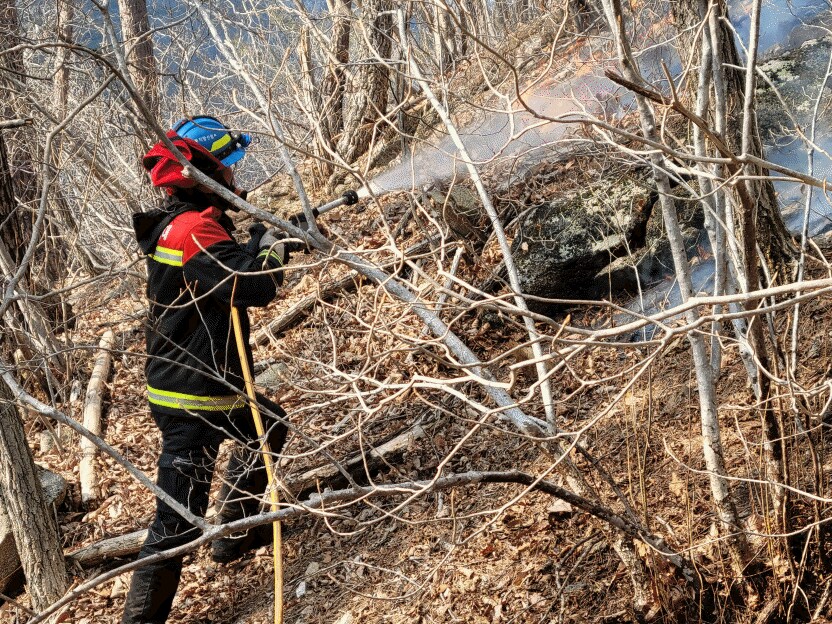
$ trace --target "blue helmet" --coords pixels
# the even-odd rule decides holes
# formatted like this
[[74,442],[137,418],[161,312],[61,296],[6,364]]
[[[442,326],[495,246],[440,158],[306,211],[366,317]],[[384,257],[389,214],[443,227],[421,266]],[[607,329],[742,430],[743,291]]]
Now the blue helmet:
[[245,154],[245,148],[251,144],[252,139],[249,134],[232,131],[214,117],[202,115],[182,119],[174,125],[173,130],[181,137],[195,141],[207,150],[225,166],[230,166],[239,161]]

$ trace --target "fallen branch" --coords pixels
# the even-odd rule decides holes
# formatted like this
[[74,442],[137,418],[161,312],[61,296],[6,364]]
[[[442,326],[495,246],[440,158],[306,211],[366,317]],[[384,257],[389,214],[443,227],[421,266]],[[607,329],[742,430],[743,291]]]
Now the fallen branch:
[[[366,473],[373,470],[382,462],[389,462],[391,456],[402,452],[417,440],[424,437],[425,433],[421,426],[418,425],[382,444],[360,453],[346,462],[343,469],[355,476],[356,472]],[[316,490],[319,484],[325,487],[333,487],[335,482],[342,473],[336,465],[328,464],[310,470],[286,483],[286,488],[298,498],[309,495]]]
[[[143,529],[130,533],[100,541],[66,554],[67,561],[83,568],[91,568],[110,560],[134,555],[138,553],[147,536],[147,530]],[[403,451],[414,441],[424,436],[424,430],[417,426],[370,450],[364,455],[360,455],[348,461],[345,468],[351,472],[357,469],[364,469],[365,463],[370,470],[381,461],[389,460],[391,456]],[[311,494],[319,483],[324,482],[325,487],[332,487],[334,482],[341,474],[336,466],[326,465],[308,471],[286,484],[289,491],[300,497]]]
[[89,568],[100,564],[112,559],[130,556],[137,554],[146,539],[148,530],[144,529],[134,532],[103,540],[69,553],[65,555],[68,563],[75,564],[83,568]]
[[[138,553],[147,536],[147,530],[143,529],[130,533],[100,541],[66,554],[67,561],[83,568],[90,568],[110,560],[134,555]],[[372,449],[365,454],[361,454],[347,462],[345,468],[351,472],[357,469],[364,469],[365,462],[369,470],[380,461],[389,460],[391,456],[403,451],[414,441],[424,436],[424,430],[417,426]],[[342,474],[336,466],[327,465],[310,470],[287,483],[287,488],[298,497],[311,494],[320,482],[324,482],[326,487],[333,487],[333,482]]]
[[24,126],[32,125],[34,119],[30,118],[22,118],[18,119],[12,119],[8,120],[0,121],[0,130],[12,129]]
[[[101,436],[101,417],[103,397],[103,389],[110,372],[111,352],[115,338],[112,330],[107,330],[103,335],[99,343],[99,349],[88,386],[83,409],[83,424],[86,429],[97,436]],[[97,446],[88,438],[82,436],[80,444],[82,456],[79,469],[82,504],[86,505],[96,500],[99,496],[95,471],[95,460],[97,453]]]

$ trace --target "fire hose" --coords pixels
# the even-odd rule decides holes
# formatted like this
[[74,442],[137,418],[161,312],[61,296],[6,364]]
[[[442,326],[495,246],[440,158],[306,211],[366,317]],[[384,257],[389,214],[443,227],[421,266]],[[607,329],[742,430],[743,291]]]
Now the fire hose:
[[[273,461],[262,418],[257,404],[255,390],[242,333],[239,310],[236,306],[232,306],[231,311],[232,323],[235,336],[245,384],[245,388],[255,426],[256,432],[261,441],[260,448],[267,475],[267,484],[270,496],[270,510],[274,512],[278,511],[279,500],[274,481]],[[282,587],[283,583],[282,554],[281,526],[279,521],[274,521],[273,526],[274,592],[274,624],[282,624],[283,620]]]
[[[252,372],[249,366],[247,351],[243,338],[239,309],[232,305],[231,312],[232,324],[243,374],[246,394],[248,398],[256,432],[261,442],[260,449],[267,476],[267,481],[270,498],[270,511],[278,512],[279,501],[274,476],[274,465],[263,422],[257,403]],[[281,528],[280,521],[274,521],[273,526],[274,593],[274,624],[283,624],[283,601],[282,597],[283,581]],[[355,205],[360,198],[354,190],[348,190],[341,197],[311,210],[314,218],[324,213],[344,205]]]

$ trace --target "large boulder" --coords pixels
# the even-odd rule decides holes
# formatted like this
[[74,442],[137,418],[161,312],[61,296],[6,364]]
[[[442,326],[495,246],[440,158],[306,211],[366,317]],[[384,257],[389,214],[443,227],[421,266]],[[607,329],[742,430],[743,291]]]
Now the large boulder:
[[[787,49],[778,49],[769,54],[769,58],[759,66],[769,80],[759,81],[757,92],[757,119],[763,141],[767,144],[795,139],[793,119],[806,128],[814,114],[815,102],[820,88],[826,88],[826,70],[832,42],[831,36],[806,39]],[[825,128],[830,123],[830,112],[827,107],[821,106],[818,111],[819,120]],[[790,115],[782,108],[785,100]]]
[[[816,143],[822,148],[813,154],[813,169],[816,177],[825,178],[832,165],[832,160],[826,155],[832,145],[829,138],[832,127],[832,112],[827,104],[828,94],[826,70],[832,43],[832,36],[804,38],[818,31],[810,26],[795,30],[789,43],[793,48],[775,50],[776,55],[759,66],[769,79],[758,81],[756,109],[760,133],[769,160],[800,171],[807,171],[807,150],[805,142],[798,138],[796,123],[807,136],[814,125]],[[807,186],[783,182],[774,184],[784,211],[785,224],[794,232],[802,230],[804,208],[807,198]],[[809,235],[819,235],[832,229],[829,205],[824,193],[816,189],[812,198],[812,209],[809,215]],[[824,90],[821,105],[816,109],[817,97]],[[794,40],[801,32],[803,37]]]
[[[522,292],[539,298],[567,300],[584,299],[605,299],[636,294],[639,285],[646,287],[664,278],[672,269],[672,260],[662,221],[658,197],[649,168],[618,164],[614,170],[604,169],[600,161],[581,159],[577,164],[546,173],[548,192],[536,194],[542,198],[520,223],[512,248]],[[698,202],[688,200],[677,186],[676,207],[686,244],[690,248],[694,248],[703,224],[702,212]],[[546,314],[561,310],[562,304],[530,301],[532,309]],[[525,184],[532,183],[539,172],[532,171]]]
[[[14,594],[22,587],[23,577],[15,541],[11,529],[9,519],[0,507],[0,593],[7,594]],[[37,467],[39,478],[45,499],[50,506],[60,505],[66,495],[67,483],[63,477],[41,467]]]

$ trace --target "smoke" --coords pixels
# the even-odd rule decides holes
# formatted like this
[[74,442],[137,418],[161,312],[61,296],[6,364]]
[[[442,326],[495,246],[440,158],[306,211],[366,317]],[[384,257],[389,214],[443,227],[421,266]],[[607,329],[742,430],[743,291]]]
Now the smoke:
[[[530,113],[515,99],[507,109],[505,103],[482,109],[473,120],[460,129],[461,139],[474,165],[495,171],[532,165],[543,160],[562,158],[575,148],[575,142],[580,140],[573,131],[582,120],[595,116],[608,120],[620,119],[634,108],[632,96],[601,75],[614,55],[605,45],[595,41],[592,51],[589,46],[574,46],[568,68],[553,69],[551,74],[566,77],[560,80],[547,77],[523,93],[522,97]],[[415,143],[398,163],[372,180],[359,194],[363,199],[371,193],[378,195],[405,189],[418,189],[436,183],[467,176],[466,165],[451,137],[446,135]],[[825,0],[766,0],[762,17],[761,51],[789,42],[803,21],[819,12]],[[682,68],[672,42],[662,43],[668,24],[651,14],[643,15],[638,34],[644,49],[638,60],[642,74],[658,88],[664,88],[663,62],[674,75]],[[731,15],[741,37],[747,40],[749,5],[748,0],[731,0]],[[559,120],[545,122],[541,117]]]
[[[530,165],[555,156],[562,156],[574,148],[575,135],[573,131],[577,124],[589,116],[613,117],[621,114],[621,96],[617,94],[617,86],[604,77],[582,75],[561,84],[542,84],[522,95],[529,112],[516,99],[509,110],[493,110],[481,114],[458,133],[474,166],[498,170],[503,166]],[[416,189],[455,177],[467,176],[466,164],[452,138],[446,134],[434,143],[421,142],[395,166],[372,180],[370,186],[374,194],[382,194],[397,190]],[[367,189],[362,189],[363,197],[370,193]]]

